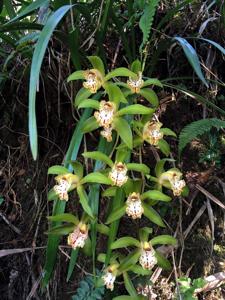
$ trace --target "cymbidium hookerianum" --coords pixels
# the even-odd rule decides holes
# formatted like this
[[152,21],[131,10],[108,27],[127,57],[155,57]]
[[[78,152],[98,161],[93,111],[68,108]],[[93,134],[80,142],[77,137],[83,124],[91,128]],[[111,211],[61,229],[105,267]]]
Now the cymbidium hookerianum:
[[153,146],[158,149],[164,154],[168,156],[170,152],[170,147],[168,143],[164,138],[165,136],[169,136],[176,137],[176,133],[171,130],[171,129],[163,127],[163,125],[159,120],[156,114],[154,114],[150,117],[145,117],[145,116],[139,121],[133,121],[133,128],[136,134],[134,138],[134,147],[139,147],[145,143],[145,142]]
[[[78,216],[70,213],[65,213],[57,215],[48,217],[49,221],[54,222],[59,222],[64,224],[54,227],[50,229],[47,233],[49,235],[60,235],[58,236],[67,235],[67,243],[74,251],[78,248],[84,248],[87,255],[91,256],[91,241],[89,237],[89,224],[92,219],[88,214],[84,213],[82,214],[82,218],[79,220]],[[97,224],[97,231],[103,234],[108,235],[109,228],[102,224]]]
[[[108,267],[104,269],[103,274],[98,284],[104,284],[109,289],[113,289],[117,277],[123,275],[125,284],[125,286],[128,285],[128,281],[131,284],[129,276],[127,272],[132,272],[139,275],[150,275],[155,265],[157,265],[165,269],[170,269],[170,264],[168,260],[154,247],[157,245],[171,245],[175,246],[177,243],[176,239],[169,235],[162,235],[156,236],[149,240],[149,236],[154,231],[148,227],[144,227],[139,230],[139,239],[129,236],[123,237],[118,239],[112,243],[111,248],[114,252],[112,253],[110,261]],[[125,256],[126,255],[114,251],[122,248],[127,252],[127,248],[130,248],[129,253]],[[105,254],[101,254],[98,256],[98,260],[105,264]]]
[[89,204],[89,200],[85,190],[85,185],[88,184],[96,183],[108,185],[112,185],[112,181],[106,176],[100,172],[96,172],[90,173],[85,176],[83,176],[84,171],[81,163],[77,162],[70,162],[74,169],[74,173],[69,172],[67,168],[57,165],[53,166],[48,169],[48,174],[58,174],[55,178],[57,183],[50,191],[48,195],[48,199],[51,200],[59,199],[61,201],[69,201],[69,192],[76,190],[78,195],[80,204],[86,213],[92,217],[93,217],[92,211]]
[[[87,255],[92,255],[94,266],[95,262],[95,250],[97,238],[97,232],[108,236],[106,254],[99,254],[100,261],[104,263],[103,272],[99,279],[101,285],[105,285],[107,289],[113,290],[117,277],[122,275],[126,289],[130,295],[137,295],[129,276],[130,272],[140,275],[149,275],[156,264],[168,269],[170,265],[167,259],[166,260],[154,246],[158,244],[176,244],[176,240],[168,235],[156,236],[149,240],[149,236],[152,232],[151,228],[146,227],[139,230],[139,239],[129,236],[116,239],[120,219],[124,216],[131,218],[134,223],[136,219],[146,218],[158,226],[165,227],[163,220],[154,208],[159,201],[168,202],[172,198],[163,193],[163,188],[171,189],[175,197],[186,192],[186,184],[182,177],[182,173],[177,169],[164,170],[164,163],[169,159],[163,159],[156,163],[155,176],[150,175],[150,170],[148,166],[142,163],[142,157],[137,158],[136,147],[141,146],[139,156],[147,143],[161,151],[164,155],[169,156],[170,148],[164,137],[168,135],[176,137],[175,133],[168,128],[164,128],[156,113],[159,102],[156,94],[149,86],[163,87],[158,79],[143,77],[141,63],[135,60],[130,69],[124,68],[118,68],[106,74],[102,60],[96,56],[87,57],[91,64],[90,69],[77,71],[69,76],[68,81],[79,80],[83,81],[81,89],[77,93],[75,99],[75,107],[83,112],[87,108],[90,117],[79,128],[85,134],[101,127],[100,134],[108,143],[101,138],[107,148],[106,153],[112,153],[108,156],[101,151],[85,152],[81,155],[86,159],[96,160],[97,171],[84,175],[84,167],[80,162],[67,161],[73,168],[72,172],[64,167],[56,165],[49,168],[48,173],[56,175],[56,183],[50,191],[48,196],[49,200],[64,201],[70,201],[78,199],[82,207],[75,215],[67,213],[48,217],[54,224],[61,224],[50,229],[48,234],[67,235],[67,243],[74,251],[82,247]],[[108,226],[98,223],[98,210],[101,205],[100,197],[113,197],[110,204],[105,219]],[[92,207],[93,193],[87,194],[90,187],[97,190],[95,197],[95,203]],[[140,163],[132,163],[133,156]],[[128,254],[124,255],[128,246],[131,250]],[[114,251],[124,247],[122,253]],[[151,184],[146,184],[146,179],[150,180]],[[72,258],[72,271],[75,263]],[[63,204],[61,201],[55,204]]]
[[171,168],[167,170],[163,169],[166,162],[170,162],[172,160],[170,159],[162,159],[156,163],[155,172],[156,177],[149,175],[145,176],[150,179],[150,181],[154,182],[157,189],[160,190],[164,187],[168,189],[172,190],[174,196],[179,196],[181,195],[186,196],[188,193],[188,188],[184,179],[182,179],[183,175],[181,171],[179,169],[175,168]]

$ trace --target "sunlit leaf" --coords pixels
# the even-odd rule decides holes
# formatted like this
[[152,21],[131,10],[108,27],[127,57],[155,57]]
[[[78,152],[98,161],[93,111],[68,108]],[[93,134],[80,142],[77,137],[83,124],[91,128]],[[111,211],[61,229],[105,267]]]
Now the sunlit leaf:
[[99,129],[99,125],[94,116],[93,116],[89,118],[83,123],[82,130],[83,133],[87,133],[97,129],[98,127]]
[[86,100],[82,100],[78,106],[79,110],[81,108],[88,108],[88,107],[98,110],[99,108],[99,101],[91,99],[84,99]]
[[149,174],[150,172],[150,170],[148,166],[144,164],[133,163],[129,163],[125,166],[127,166],[128,170],[130,170],[143,173],[144,174]]
[[93,151],[91,152],[84,152],[82,155],[83,157],[88,158],[95,160],[98,160],[103,162],[111,167],[113,166],[113,161],[105,154],[99,151]]
[[110,179],[106,176],[103,174],[99,172],[92,172],[94,173],[90,173],[83,178],[80,182],[80,184],[93,183],[97,183],[102,184],[111,185],[112,183],[111,179]]
[[151,207],[144,203],[142,203],[142,205],[144,209],[144,215],[152,222],[162,227],[166,227],[165,226],[159,214]]
[[159,244],[165,245],[163,244],[175,245],[177,244],[177,240],[173,237],[168,235],[161,235],[157,236],[151,239],[150,242],[152,246]]
[[132,132],[130,127],[128,123],[125,119],[119,118],[118,117],[114,119],[114,125],[115,129],[121,138],[123,142],[127,145],[129,149],[132,149]]
[[88,56],[88,59],[91,63],[94,69],[97,69],[104,77],[105,73],[105,70],[103,62],[100,57],[96,56]]
[[67,82],[68,82],[76,80],[85,79],[84,75],[84,71],[83,70],[79,70],[77,71],[76,71],[69,76],[67,80]]
[[199,59],[197,54],[195,50],[190,43],[188,43],[186,39],[179,37],[174,37],[173,39],[177,41],[182,47],[185,54],[189,62],[199,78],[205,85],[207,87],[208,87],[208,83],[206,81],[201,68]]
[[136,74],[128,69],[123,67],[119,68],[118,68],[108,73],[105,77],[105,81],[107,81],[112,78],[115,77],[136,77]]
[[53,216],[49,216],[48,219],[51,221],[61,222],[65,222],[74,223],[76,226],[79,222],[79,219],[75,216],[69,213],[63,213],[65,214],[61,214]]
[[145,106],[138,104],[135,104],[128,106],[121,109],[117,112],[117,116],[120,116],[128,114],[151,114],[155,111],[154,110]]
[[146,198],[155,200],[160,201],[162,201],[167,202],[171,200],[171,197],[168,196],[157,190],[151,190],[149,191],[148,191],[142,194],[141,197],[142,200],[146,199]]
[[78,186],[77,191],[77,192],[79,196],[80,203],[82,206],[84,210],[90,217],[94,218],[93,214],[88,202],[88,197],[85,191],[82,186]]
[[51,166],[48,170],[48,174],[57,174],[59,175],[66,174],[70,173],[68,169],[64,167],[59,165],[54,165],[56,166]]
[[128,247],[131,246],[135,247],[139,247],[141,246],[139,241],[136,239],[132,237],[124,237],[120,238],[113,242],[111,246],[111,249],[115,249]]
[[125,214],[126,208],[127,207],[123,206],[119,208],[112,212],[111,212],[106,221],[106,224],[109,224],[119,219]]
[[152,89],[148,88],[142,88],[140,91],[140,95],[144,97],[150,104],[152,104],[153,107],[157,107],[159,104],[158,96],[156,94]]
[[67,235],[73,231],[74,229],[74,225],[62,225],[60,226],[54,227],[50,229],[47,233],[49,235]]

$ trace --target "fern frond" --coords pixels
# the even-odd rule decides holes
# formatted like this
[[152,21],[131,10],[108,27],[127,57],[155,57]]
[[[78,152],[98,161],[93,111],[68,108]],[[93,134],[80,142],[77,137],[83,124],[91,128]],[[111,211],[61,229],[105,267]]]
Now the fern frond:
[[139,24],[140,29],[142,30],[143,36],[142,42],[139,49],[140,53],[141,53],[143,48],[147,42],[148,41],[152,25],[154,16],[156,11],[159,0],[150,0],[152,1],[147,1],[147,3],[145,5],[143,14],[140,19]]
[[214,127],[218,129],[223,128],[225,128],[225,121],[215,118],[207,118],[209,119],[204,119],[192,122],[192,123],[184,127],[180,133],[179,138],[179,144],[178,146],[179,156],[183,150],[189,142],[190,142],[199,136],[203,135],[204,133],[208,132]]
[[[72,300],[99,300],[103,299],[103,297],[105,290],[104,286],[100,287],[95,287],[94,279],[95,278],[89,275],[88,275],[81,281],[78,289],[76,295],[72,296]],[[96,274],[100,274],[99,270]]]

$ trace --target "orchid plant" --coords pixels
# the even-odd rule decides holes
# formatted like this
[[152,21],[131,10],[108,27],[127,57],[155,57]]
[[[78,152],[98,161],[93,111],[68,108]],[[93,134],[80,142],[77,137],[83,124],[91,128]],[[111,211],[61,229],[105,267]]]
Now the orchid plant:
[[[86,255],[93,253],[93,236],[97,234],[105,234],[108,238],[107,251],[98,255],[98,260],[103,263],[102,274],[96,281],[96,285],[105,285],[108,290],[113,290],[118,276],[123,275],[125,286],[131,297],[138,296],[130,277],[131,272],[148,277],[156,266],[168,269],[170,265],[169,261],[154,247],[158,244],[176,245],[176,239],[169,235],[154,236],[150,241],[148,236],[154,232],[152,228],[147,226],[138,230],[139,239],[135,239],[133,229],[132,236],[127,236],[116,239],[120,220],[126,216],[133,222],[137,219],[146,218],[147,225],[153,223],[158,226],[165,228],[165,224],[154,206],[160,201],[165,202],[171,201],[173,196],[185,195],[187,191],[187,186],[182,176],[182,172],[174,167],[165,171],[165,163],[172,160],[167,158],[170,152],[169,144],[164,138],[168,136],[176,137],[175,133],[160,122],[157,110],[159,103],[157,95],[150,86],[163,87],[159,79],[143,77],[141,63],[137,60],[132,64],[130,69],[124,68],[118,68],[106,74],[103,62],[99,57],[93,56],[88,58],[92,66],[89,70],[75,72],[69,76],[68,81],[83,80],[83,85],[76,95],[74,105],[79,110],[88,109],[92,110],[92,115],[84,123],[82,127],[83,134],[95,131],[95,135],[99,135],[99,127],[101,137],[112,150],[110,155],[106,155],[103,151],[87,151],[82,154],[85,160],[94,160],[101,163],[101,168],[85,175],[84,163],[76,161],[70,161],[73,171],[58,165],[50,167],[48,173],[56,175],[55,179],[56,185],[49,191],[48,200],[65,201],[78,201],[81,206],[81,211],[50,216],[48,220],[60,223],[47,232],[52,235],[66,235],[68,244],[74,251],[82,247]],[[102,188],[100,198],[112,199],[105,212],[105,217],[100,220],[98,215],[92,211],[92,200],[88,195],[89,187],[94,184]],[[142,163],[142,151],[148,143],[156,151],[160,150],[165,157],[155,162],[154,174],[147,164]],[[126,257],[123,252],[129,247],[133,248]],[[135,158],[138,149],[140,158]],[[93,231],[93,224],[97,225]]]

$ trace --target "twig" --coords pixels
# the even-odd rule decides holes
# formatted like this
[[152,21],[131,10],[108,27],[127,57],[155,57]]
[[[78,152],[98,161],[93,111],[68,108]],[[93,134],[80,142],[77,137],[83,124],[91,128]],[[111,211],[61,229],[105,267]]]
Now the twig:
[[185,231],[183,237],[184,235],[184,239],[186,239],[189,233],[194,225],[198,220],[204,212],[206,208],[206,204],[204,204],[199,210],[195,217],[191,223]]
[[196,188],[204,194],[204,195],[215,203],[219,206],[224,210],[225,210],[225,205],[219,200],[214,196],[202,187],[200,185],[196,184]]

